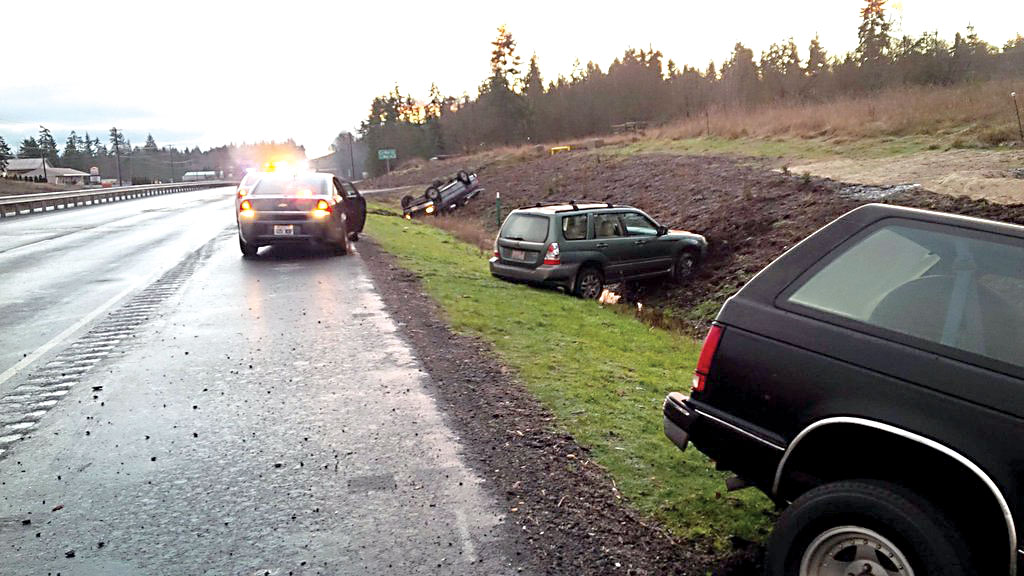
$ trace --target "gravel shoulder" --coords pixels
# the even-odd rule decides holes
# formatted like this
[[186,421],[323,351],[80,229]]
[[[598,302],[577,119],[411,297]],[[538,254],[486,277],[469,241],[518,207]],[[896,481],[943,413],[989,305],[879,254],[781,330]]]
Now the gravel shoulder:
[[360,244],[360,251],[387,307],[429,374],[436,400],[463,443],[466,461],[486,480],[495,497],[506,506],[506,520],[518,535],[516,558],[543,574],[708,574],[754,574],[758,553],[757,547],[744,548],[724,562],[702,546],[676,541],[663,529],[639,515],[624,504],[610,476],[589,458],[588,451],[559,429],[554,417],[505,369],[485,342],[450,331],[444,320],[443,311],[423,291],[416,275],[398,266],[394,258],[369,241]]

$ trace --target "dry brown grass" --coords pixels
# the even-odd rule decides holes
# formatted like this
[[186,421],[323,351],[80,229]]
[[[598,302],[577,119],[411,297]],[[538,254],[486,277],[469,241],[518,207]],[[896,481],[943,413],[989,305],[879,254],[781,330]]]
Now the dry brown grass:
[[447,231],[457,238],[480,249],[481,253],[488,254],[492,252],[496,233],[492,230],[485,229],[478,220],[471,218],[441,216],[427,220],[432,224]]
[[[921,135],[946,137],[952,146],[991,146],[1018,138],[1016,118],[1009,92],[1024,93],[1024,80],[1000,80],[952,87],[903,87],[865,96],[842,98],[820,103],[774,105],[751,110],[717,110],[710,113],[710,135],[732,139],[743,138],[822,138],[848,140],[894,136],[910,136]],[[705,117],[699,116],[667,125],[653,131],[653,137],[672,139],[699,137],[706,134]]]

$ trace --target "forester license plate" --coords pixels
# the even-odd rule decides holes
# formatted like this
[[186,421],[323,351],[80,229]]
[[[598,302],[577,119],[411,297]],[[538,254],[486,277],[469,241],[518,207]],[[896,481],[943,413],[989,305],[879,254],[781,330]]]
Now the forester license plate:
[[510,259],[521,261],[526,261],[526,252],[523,250],[512,249],[510,252]]
[[290,236],[294,235],[294,225],[274,225],[274,236]]

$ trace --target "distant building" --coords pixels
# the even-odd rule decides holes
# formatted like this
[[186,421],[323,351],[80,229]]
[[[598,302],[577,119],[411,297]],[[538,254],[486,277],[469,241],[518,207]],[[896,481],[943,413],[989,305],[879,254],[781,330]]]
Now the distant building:
[[24,179],[31,179],[45,176],[48,182],[53,184],[84,185],[88,180],[90,174],[69,168],[54,167],[42,158],[8,159],[5,176],[9,178],[18,176]]
[[[182,178],[182,182],[189,182],[211,180],[218,180],[218,173],[214,171],[191,171],[184,174]],[[222,177],[222,172],[220,176]]]

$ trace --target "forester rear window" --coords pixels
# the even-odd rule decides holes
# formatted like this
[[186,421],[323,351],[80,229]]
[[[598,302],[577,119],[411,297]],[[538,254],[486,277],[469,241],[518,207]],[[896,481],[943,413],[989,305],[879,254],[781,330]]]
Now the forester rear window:
[[787,300],[793,304],[1008,363],[1019,367],[1024,366],[1024,254],[1024,244],[1018,239],[946,226],[926,226],[897,220],[892,224],[880,226],[856,239],[799,285]]
[[547,217],[538,215],[512,213],[506,220],[500,232],[500,237],[505,239],[535,242],[543,242],[547,240],[549,222]]

